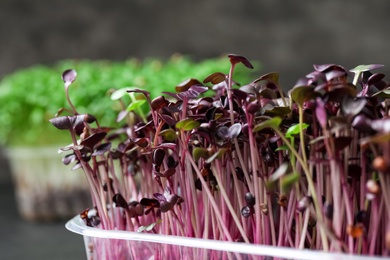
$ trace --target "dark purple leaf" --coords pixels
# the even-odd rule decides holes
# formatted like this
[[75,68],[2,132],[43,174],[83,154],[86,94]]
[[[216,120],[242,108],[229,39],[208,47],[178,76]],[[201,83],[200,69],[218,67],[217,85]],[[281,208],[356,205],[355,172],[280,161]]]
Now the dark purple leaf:
[[211,82],[213,84],[217,84],[226,80],[226,75],[224,73],[218,72],[216,72],[208,76],[204,79],[203,83],[206,83]]
[[173,156],[169,156],[167,159],[167,166],[170,168],[176,168],[178,164],[178,161],[175,160]]
[[156,199],[161,203],[166,201],[166,198],[163,194],[159,193],[154,193],[153,195],[155,198]]
[[207,91],[208,89],[208,88],[202,85],[192,85],[188,90],[181,92],[178,94],[177,95],[179,98],[184,99],[185,97],[191,99],[193,99],[199,97],[199,95]]
[[191,78],[184,81],[175,87],[176,92],[182,92],[186,91],[191,87],[194,85],[201,85],[201,82],[199,80]]
[[156,149],[155,151],[154,149],[153,156],[153,162],[156,166],[160,166],[162,163],[165,157],[165,151],[162,149]]
[[324,130],[327,126],[327,115],[324,103],[320,98],[317,98],[316,101],[317,106],[316,107],[315,111],[316,117],[319,123]]
[[166,142],[167,143],[162,143],[157,146],[156,148],[166,148],[171,150],[175,150],[176,148],[176,143]]
[[65,87],[67,87],[75,80],[77,76],[77,72],[73,69],[67,69],[69,70],[65,70],[62,74],[62,80],[64,81],[65,85]]
[[390,117],[388,117],[386,118],[379,119],[373,120],[371,121],[371,125],[372,129],[373,129],[378,132],[383,133],[390,133]]
[[248,105],[246,109],[248,113],[253,114],[254,114],[260,111],[261,107],[260,103],[256,100],[257,101],[254,101],[249,104]]
[[245,57],[233,54],[229,54],[228,57],[229,58],[232,65],[234,65],[238,63],[241,63],[248,68],[252,69],[254,68],[253,66]]
[[128,208],[128,204],[121,194],[118,193],[113,196],[113,201],[116,205],[117,207],[126,208],[124,209]]
[[357,98],[355,99],[348,95],[347,95],[343,97],[341,107],[341,111],[342,111],[344,115],[351,115],[353,116],[359,114],[364,107],[367,103],[367,100],[364,98]]
[[325,74],[326,76],[326,80],[329,81],[334,80],[332,79],[338,78],[344,76],[345,76],[348,74],[344,71],[336,70],[332,70],[330,71]]
[[321,65],[313,65],[313,66],[316,71],[323,72],[327,72],[333,70],[335,70],[347,72],[347,70],[343,67],[339,65],[333,64],[323,64]]
[[94,133],[89,136],[80,143],[82,145],[89,148],[91,150],[101,141],[102,141],[107,134],[106,132],[96,132],[98,133]]
[[241,128],[242,128],[240,123],[236,123],[229,127],[228,133],[228,137],[231,139],[233,139],[237,137],[241,132]]
[[168,105],[169,103],[170,102],[166,100],[164,96],[161,96],[157,97],[151,101],[151,107],[153,110],[157,110],[163,107]]
[[382,80],[385,76],[383,73],[374,73],[376,74],[372,74],[368,79],[367,84],[370,85],[374,85]]
[[163,177],[168,178],[172,176],[176,173],[176,169],[174,168],[168,168],[168,169],[163,172],[164,173],[156,172],[155,171],[155,175],[159,177]]
[[279,73],[277,72],[270,72],[272,73],[268,73],[260,77],[254,81],[252,82],[255,83],[262,81],[268,81],[273,83],[278,84],[279,78]]
[[76,158],[75,154],[71,153],[73,154],[69,154],[65,156],[62,158],[62,162],[66,165],[68,165],[76,160]]
[[174,126],[177,122],[174,118],[169,115],[165,114],[158,114],[158,115],[164,122],[170,126]]
[[371,119],[370,119],[365,116],[361,114],[355,117],[352,123],[352,126],[359,131],[363,133],[371,133],[373,132],[373,128],[371,126]]
[[237,100],[246,100],[248,96],[248,93],[239,89],[233,89],[231,90],[234,96]]
[[221,126],[217,128],[216,132],[216,136],[220,139],[224,140],[228,138],[229,138],[229,128],[226,126]]
[[69,116],[60,116],[62,117],[57,117],[49,120],[51,124],[57,128],[57,129],[64,130],[68,130],[72,129],[72,125]]
[[91,155],[94,156],[98,156],[102,155],[108,151],[110,150],[112,144],[110,143],[112,142],[106,142],[108,143],[104,143],[97,146],[93,154]]
[[81,168],[82,167],[80,163],[76,163],[71,169],[73,171],[74,171]]
[[135,144],[142,148],[146,148],[149,144],[149,140],[146,138],[138,138],[134,140]]
[[326,202],[325,203],[323,207],[323,210],[325,215],[328,219],[332,220],[333,216],[333,204]]

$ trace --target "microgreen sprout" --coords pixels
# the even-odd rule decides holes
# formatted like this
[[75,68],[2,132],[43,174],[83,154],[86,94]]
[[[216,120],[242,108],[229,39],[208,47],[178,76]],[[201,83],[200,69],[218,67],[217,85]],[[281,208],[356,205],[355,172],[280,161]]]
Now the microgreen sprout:
[[[175,90],[152,100],[148,91],[136,89],[122,89],[112,93],[112,100],[119,100],[129,93],[132,103],[122,105],[125,112],[119,118],[130,118],[125,125],[117,129],[99,126],[96,118],[87,114],[78,114],[74,107],[72,115],[57,117],[50,122],[59,129],[70,131],[72,144],[66,147],[76,164],[83,169],[90,184],[94,207],[94,215],[85,210],[81,215],[87,225],[101,228],[154,233],[306,249],[343,252],[355,254],[388,256],[390,251],[390,190],[386,188],[390,185],[390,126],[388,100],[389,84],[382,75],[371,74],[370,70],[381,66],[377,65],[358,67],[352,70],[356,75],[351,83],[351,73],[341,66],[332,64],[319,65],[286,94],[279,88],[277,73],[267,74],[245,85],[233,81],[235,66],[253,67],[245,57],[230,54],[231,70],[226,74],[217,71],[203,81],[192,79],[179,84]],[[69,70],[63,79],[67,91],[74,79],[67,77],[70,71],[75,78],[76,74]],[[140,104],[146,102],[151,109],[147,114],[138,109]],[[173,258],[178,256],[178,252],[169,252]]]

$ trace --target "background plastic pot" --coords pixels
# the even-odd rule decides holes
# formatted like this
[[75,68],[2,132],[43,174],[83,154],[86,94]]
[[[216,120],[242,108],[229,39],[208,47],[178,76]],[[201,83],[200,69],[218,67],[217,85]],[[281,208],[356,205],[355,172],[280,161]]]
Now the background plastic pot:
[[213,260],[218,259],[288,259],[316,260],[327,259],[337,260],[338,259],[377,260],[384,259],[379,257],[359,256],[335,253],[327,253],[318,251],[302,250],[269,246],[253,245],[235,242],[230,242],[182,237],[122,231],[108,230],[102,230],[86,226],[80,217],[76,216],[65,224],[67,229],[84,237],[87,259],[99,260],[104,259],[114,260],[123,259],[209,259]]
[[90,194],[85,176],[81,170],[71,171],[70,167],[64,166],[61,159],[64,154],[57,154],[58,147],[51,147],[37,148],[34,147],[30,148],[9,148],[7,153],[10,163],[15,188],[17,205],[22,218],[33,221],[45,221],[59,219],[68,219],[91,205]]

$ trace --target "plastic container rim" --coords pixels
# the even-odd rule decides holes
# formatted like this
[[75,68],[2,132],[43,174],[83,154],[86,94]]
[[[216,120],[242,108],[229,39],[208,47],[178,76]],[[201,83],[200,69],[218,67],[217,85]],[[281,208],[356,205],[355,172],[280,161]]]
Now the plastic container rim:
[[83,236],[90,237],[110,239],[116,239],[147,242],[199,248],[245,254],[254,255],[280,257],[280,258],[310,260],[314,259],[319,260],[341,260],[345,259],[368,260],[383,260],[383,257],[375,256],[361,256],[349,254],[337,253],[330,253],[321,251],[309,250],[301,250],[292,248],[249,244],[233,242],[219,241],[215,240],[194,238],[174,236],[124,231],[114,230],[103,230],[86,226],[83,221],[79,216],[75,216],[65,224],[66,229],[72,232]]

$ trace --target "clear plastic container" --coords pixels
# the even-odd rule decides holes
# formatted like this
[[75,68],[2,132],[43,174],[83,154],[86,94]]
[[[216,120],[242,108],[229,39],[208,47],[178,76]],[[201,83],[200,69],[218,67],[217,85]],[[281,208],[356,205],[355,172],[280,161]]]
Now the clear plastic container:
[[88,260],[108,260],[131,259],[141,260],[144,259],[150,260],[187,259],[238,259],[246,260],[253,259],[265,259],[270,260],[283,259],[320,260],[324,259],[331,260],[347,259],[366,260],[376,260],[385,259],[380,257],[360,256],[336,253],[328,253],[317,251],[257,245],[201,239],[143,233],[108,230],[102,230],[95,228],[87,227],[78,215],[66,223],[66,229],[84,236],[85,247]]

